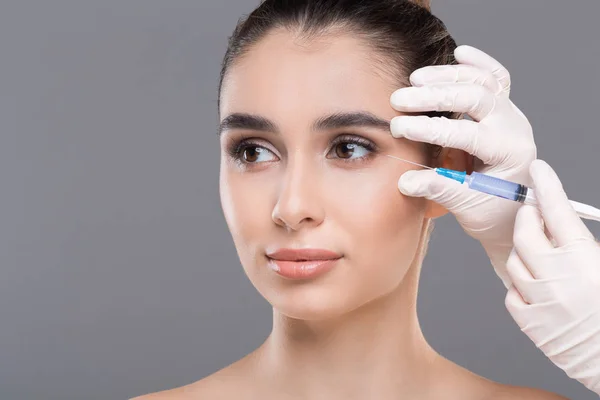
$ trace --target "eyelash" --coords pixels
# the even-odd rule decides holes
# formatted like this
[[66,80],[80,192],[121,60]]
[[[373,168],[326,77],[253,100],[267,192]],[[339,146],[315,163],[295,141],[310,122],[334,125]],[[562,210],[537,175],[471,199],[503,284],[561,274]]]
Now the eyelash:
[[342,160],[349,162],[356,162],[363,161],[371,157],[375,153],[377,152],[377,147],[372,141],[362,137],[354,135],[350,135],[349,134],[337,136],[332,142],[328,154],[337,146],[343,144],[355,144],[360,146],[364,148],[368,151],[368,154],[362,157],[353,159],[347,159],[339,158]]
[[[355,144],[360,146],[367,150],[368,154],[361,157],[352,159],[336,158],[335,159],[348,163],[364,162],[377,152],[378,148],[372,141],[356,135],[352,135],[345,134],[336,137],[331,143],[328,154],[338,146],[344,144]],[[252,138],[245,138],[234,142],[226,149],[229,156],[239,163],[245,165],[259,163],[253,163],[245,162],[242,157],[245,150],[254,147],[261,148],[273,153],[272,151]]]

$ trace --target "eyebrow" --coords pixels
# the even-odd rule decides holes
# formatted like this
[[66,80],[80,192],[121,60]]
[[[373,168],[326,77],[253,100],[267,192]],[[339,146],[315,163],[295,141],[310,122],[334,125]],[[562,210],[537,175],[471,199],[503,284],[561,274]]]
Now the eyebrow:
[[[378,117],[370,112],[359,111],[357,112],[337,112],[317,119],[311,126],[311,131],[321,131],[333,129],[355,127],[364,127],[373,128],[390,133],[390,121]],[[282,134],[276,123],[262,116],[245,113],[234,113],[223,119],[218,128],[217,135],[220,136],[224,131],[236,129],[241,129]]]

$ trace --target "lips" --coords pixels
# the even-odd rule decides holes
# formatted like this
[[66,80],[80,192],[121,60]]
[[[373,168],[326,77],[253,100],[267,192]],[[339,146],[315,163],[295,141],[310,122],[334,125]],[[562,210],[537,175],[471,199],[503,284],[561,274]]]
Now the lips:
[[341,258],[340,254],[328,250],[320,249],[280,249],[272,253],[266,255],[273,260],[288,261],[316,261],[333,260]]
[[314,278],[325,273],[333,268],[342,255],[328,250],[320,249],[280,249],[267,255],[269,261],[268,266],[279,275],[285,278],[294,280]]

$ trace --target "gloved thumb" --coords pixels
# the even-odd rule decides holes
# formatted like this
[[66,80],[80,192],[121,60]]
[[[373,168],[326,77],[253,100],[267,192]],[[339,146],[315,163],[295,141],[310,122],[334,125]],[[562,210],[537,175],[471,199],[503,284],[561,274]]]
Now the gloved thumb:
[[427,190],[427,185],[420,179],[418,171],[411,170],[404,173],[400,178],[398,182],[398,187],[400,191],[404,194],[408,196],[419,197],[423,196]]
[[466,200],[466,196],[469,196],[468,187],[464,186],[458,182],[448,178],[439,175],[433,170],[409,170],[402,175],[398,182],[398,187],[401,193],[408,196],[415,197],[423,197],[438,203],[448,210],[453,211]]

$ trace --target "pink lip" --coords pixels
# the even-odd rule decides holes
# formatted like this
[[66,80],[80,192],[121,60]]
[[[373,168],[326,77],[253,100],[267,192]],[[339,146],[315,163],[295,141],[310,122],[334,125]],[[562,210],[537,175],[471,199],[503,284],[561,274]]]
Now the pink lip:
[[306,279],[313,278],[326,272],[333,268],[337,262],[342,256],[339,254],[328,250],[320,249],[280,249],[267,255],[269,262],[269,267],[281,276],[290,279]]

